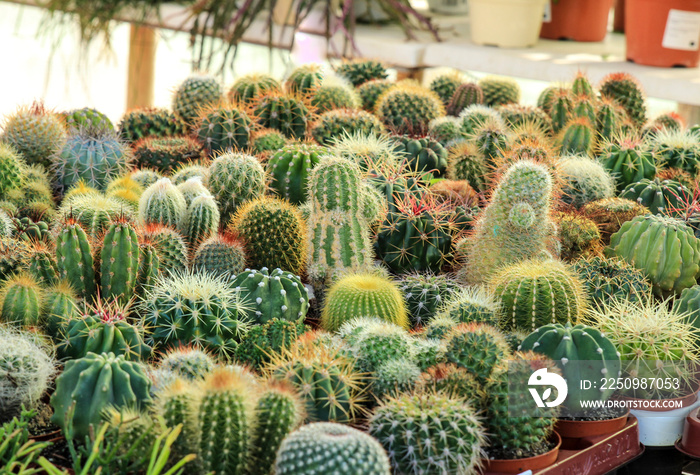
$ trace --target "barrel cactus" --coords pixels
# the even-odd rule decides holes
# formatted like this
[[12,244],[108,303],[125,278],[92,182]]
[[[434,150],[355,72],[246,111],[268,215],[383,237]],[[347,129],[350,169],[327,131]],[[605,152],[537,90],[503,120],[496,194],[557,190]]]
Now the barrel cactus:
[[220,104],[216,103],[200,110],[195,131],[196,137],[203,145],[208,155],[211,156],[218,152],[229,150],[240,150],[248,148],[252,126],[252,121],[244,110],[232,104]]
[[185,125],[181,119],[167,109],[147,108],[142,108],[127,112],[122,118],[117,128],[121,138],[129,144],[133,144],[137,142],[141,139],[150,137],[161,138],[183,135],[185,132]]
[[256,102],[254,114],[259,124],[265,128],[277,129],[290,139],[299,139],[305,136],[308,123],[311,115],[307,106],[302,99],[294,96],[271,92],[266,95],[260,96]]
[[619,138],[613,139],[600,145],[599,159],[605,167],[616,180],[617,191],[621,192],[626,187],[643,179],[653,179],[656,172],[655,158],[648,146],[638,138],[632,135],[624,135]]
[[289,92],[302,95],[309,95],[316,91],[321,85],[323,83],[324,73],[321,66],[317,64],[304,64],[293,70],[285,81],[285,87]]
[[482,88],[476,83],[472,82],[468,82],[459,85],[454,92],[446,106],[446,113],[453,116],[459,116],[462,111],[474,104],[484,104],[484,94]]
[[400,131],[419,131],[426,128],[433,119],[444,115],[444,107],[439,97],[433,92],[420,86],[412,84],[400,84],[388,90],[379,97],[375,106],[376,114],[385,126]]
[[652,142],[652,147],[656,155],[657,159],[664,168],[677,168],[682,169],[694,175],[696,174],[700,165],[700,139],[691,133],[683,130],[664,130],[657,133]]
[[83,107],[85,108],[76,109],[66,112],[63,114],[67,130],[91,127],[96,127],[99,129],[113,131],[114,127],[110,119],[103,113],[93,108]]
[[645,207],[653,213],[658,214],[668,214],[682,207],[682,203],[691,199],[692,193],[686,187],[675,181],[669,180],[660,180],[657,178],[653,180],[643,179],[626,187],[618,197],[631,200]]
[[222,221],[226,223],[235,212],[238,207],[245,202],[256,198],[262,195],[265,187],[265,173],[261,165],[254,156],[237,153],[225,153],[217,157],[210,166],[205,184],[217,200]]
[[355,90],[343,82],[338,80],[333,81],[325,80],[323,84],[315,90],[311,98],[310,102],[316,113],[321,114],[334,110],[345,109],[354,109],[360,107],[360,100]]
[[641,128],[647,121],[647,115],[644,95],[636,79],[628,73],[622,72],[617,73],[612,73],[603,78],[599,87],[601,96],[610,98],[623,107],[636,127]]
[[452,293],[459,289],[459,285],[452,279],[444,275],[436,275],[430,274],[417,273],[405,275],[399,283],[399,287],[405,299],[410,320],[413,327],[419,327],[424,325],[429,322]]
[[484,97],[484,103],[489,106],[497,106],[520,102],[521,91],[520,87],[516,81],[510,78],[494,76],[488,76],[479,80],[478,84],[482,89]]
[[447,159],[448,153],[440,143],[428,136],[424,137],[400,136],[395,138],[396,144],[396,152],[406,159],[408,167],[412,170],[422,173],[432,173],[433,177],[437,178],[441,177],[445,174],[447,166]]
[[8,323],[18,327],[28,327],[37,325],[40,319],[42,307],[43,289],[37,280],[32,275],[24,273],[18,273],[5,280],[0,288],[0,322],[4,323]]
[[253,73],[242,76],[237,79],[230,88],[228,92],[228,97],[231,101],[249,105],[253,103],[258,96],[271,92],[277,92],[281,91],[281,84],[274,78],[266,74]]
[[201,158],[203,153],[203,146],[194,139],[184,136],[179,136],[157,137],[151,136],[140,140],[133,145],[135,166],[144,167],[150,167],[161,172],[165,173],[169,172],[180,163],[184,163]]
[[220,215],[217,203],[213,197],[208,192],[194,198],[186,209],[181,225],[184,234],[187,239],[191,249],[196,249],[202,243],[218,232],[220,220]]
[[308,310],[309,301],[308,292],[299,277],[284,271],[278,268],[270,272],[264,267],[259,270],[253,270],[247,269],[234,278],[230,284],[240,295],[243,300],[250,302],[252,309],[250,313],[258,323],[265,323],[274,318],[295,321],[302,321]]
[[246,263],[246,256],[243,242],[235,236],[228,234],[217,234],[202,242],[197,246],[192,265],[195,270],[207,272],[216,275],[232,274],[236,275],[244,271]]
[[267,169],[271,179],[270,187],[277,195],[293,204],[297,205],[306,201],[306,194],[308,186],[308,178],[311,171],[319,162],[322,156],[326,154],[326,148],[302,142],[286,145],[271,156],[267,164]]
[[579,276],[589,297],[594,304],[600,305],[612,298],[626,298],[631,301],[645,299],[651,292],[651,285],[642,272],[621,259],[617,258],[606,258],[598,256],[592,256],[575,261],[572,267]]
[[21,106],[15,113],[8,116],[3,125],[3,141],[11,146],[30,164],[40,164],[48,167],[52,156],[60,152],[63,148],[67,138],[65,129],[58,115],[46,109],[42,103],[36,102],[29,106]]
[[185,215],[187,208],[185,199],[181,191],[171,182],[169,178],[161,178],[155,183],[147,188],[143,193],[139,201],[139,220],[145,224],[159,224],[175,228],[179,226]]
[[201,74],[196,74],[185,79],[176,89],[173,98],[172,109],[184,122],[190,125],[194,125],[195,120],[198,116],[200,109],[214,103],[218,102],[222,96],[222,89],[218,80],[212,76]]
[[375,79],[366,82],[357,88],[362,102],[363,109],[370,112],[374,112],[377,101],[386,91],[393,87],[396,84],[384,79]]
[[344,62],[335,69],[337,74],[351,83],[354,87],[358,87],[369,81],[385,79],[388,75],[385,67],[379,61],[368,59],[363,58]]
[[615,181],[605,168],[598,162],[589,158],[574,156],[569,156],[560,159],[558,171],[563,181],[562,186],[562,200],[576,208],[580,208],[592,201],[613,197],[615,193]]

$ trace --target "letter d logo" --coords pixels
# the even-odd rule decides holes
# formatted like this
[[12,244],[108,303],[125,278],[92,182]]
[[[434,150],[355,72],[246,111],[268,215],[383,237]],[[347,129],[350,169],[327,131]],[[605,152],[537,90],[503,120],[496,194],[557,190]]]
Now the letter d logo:
[[547,388],[541,397],[536,388],[528,388],[531,394],[538,407],[556,407],[563,403],[568,393],[568,387],[565,379],[559,375],[554,373],[549,373],[546,368],[541,368],[533,373],[530,377],[528,383],[529,386],[552,386],[556,388],[558,392],[557,398],[553,401],[544,403],[550,396],[552,391],[551,387]]

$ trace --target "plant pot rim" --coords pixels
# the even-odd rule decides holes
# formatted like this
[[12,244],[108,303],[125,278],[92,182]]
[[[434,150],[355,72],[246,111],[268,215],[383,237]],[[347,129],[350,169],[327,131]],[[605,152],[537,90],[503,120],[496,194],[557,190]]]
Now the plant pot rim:
[[585,421],[567,420],[559,419],[555,425],[555,429],[560,436],[566,438],[581,438],[602,435],[614,432],[624,427],[630,414],[630,410],[628,408],[625,413],[616,417],[607,419],[592,421]]
[[522,464],[528,464],[524,470],[538,470],[550,466],[556,462],[562,442],[562,437],[554,430],[548,439],[556,441],[556,446],[547,452],[542,454],[530,457],[518,459],[492,459],[486,458],[482,460],[485,471],[490,471],[506,473],[522,473]]
[[688,451],[683,447],[681,438],[680,438],[675,442],[674,446],[678,451],[687,456],[691,458],[696,460],[700,460],[700,453],[693,453]]

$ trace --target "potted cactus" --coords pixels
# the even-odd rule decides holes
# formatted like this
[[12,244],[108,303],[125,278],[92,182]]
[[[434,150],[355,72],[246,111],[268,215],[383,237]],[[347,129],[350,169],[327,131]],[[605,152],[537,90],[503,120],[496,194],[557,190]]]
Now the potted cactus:
[[493,45],[508,48],[520,48],[532,46],[536,43],[539,36],[547,0],[470,0],[470,16],[471,38],[474,43],[482,45]]
[[551,15],[543,21],[540,37],[550,39],[564,39],[585,42],[596,42],[603,41],[607,33],[609,12],[613,5],[613,0],[590,0],[586,1],[574,0],[553,0],[551,6]]

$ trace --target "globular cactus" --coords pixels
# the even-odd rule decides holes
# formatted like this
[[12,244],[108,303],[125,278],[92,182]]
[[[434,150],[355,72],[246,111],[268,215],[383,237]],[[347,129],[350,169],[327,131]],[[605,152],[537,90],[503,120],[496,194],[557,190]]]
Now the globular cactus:
[[583,285],[576,273],[565,264],[559,261],[534,259],[525,261],[506,267],[494,274],[489,283],[497,299],[501,300],[502,310],[501,328],[509,329],[533,330],[547,323],[576,323],[586,309],[587,303]]
[[146,225],[151,224],[159,224],[176,228],[179,226],[185,215],[187,209],[185,199],[181,191],[167,178],[161,178],[155,183],[147,188],[143,193],[139,201],[139,220]]
[[341,81],[337,80],[331,81],[325,80],[323,84],[312,93],[310,103],[317,114],[322,114],[329,111],[343,109],[355,109],[360,107],[360,99],[355,90]]
[[483,92],[484,98],[484,103],[488,106],[497,106],[520,102],[521,91],[520,87],[516,81],[509,78],[493,76],[488,76],[479,80],[478,83]]
[[445,116],[432,120],[428,127],[428,137],[436,141],[446,149],[446,145],[465,139],[461,129],[461,122],[456,117]]
[[202,195],[210,197],[212,196],[208,189],[203,185],[203,176],[194,176],[180,183],[175,183],[185,199],[186,205],[188,208],[194,199]]
[[324,73],[321,66],[317,64],[305,64],[292,71],[285,82],[285,87],[288,92],[303,95],[310,95],[316,91],[322,84],[324,77]]
[[596,223],[588,218],[577,213],[565,212],[559,212],[555,216],[559,236],[560,250],[560,259],[566,262],[570,262],[579,258],[591,256],[600,255],[602,250],[601,236]]
[[477,127],[486,122],[492,122],[504,129],[506,126],[504,120],[498,111],[491,107],[481,104],[473,104],[464,109],[459,115],[459,119],[461,123],[462,130],[466,135],[473,134]]
[[594,381],[604,377],[615,378],[619,376],[621,366],[620,355],[612,341],[607,338],[597,329],[581,324],[573,325],[550,324],[541,327],[527,337],[520,345],[518,351],[532,351],[543,355],[553,360],[558,366],[568,384],[568,394],[563,404],[571,411],[578,411],[582,409],[581,402],[596,401],[604,401],[610,398],[614,392],[614,388],[605,389],[594,387],[587,389],[581,389],[581,381],[586,380]]
[[101,112],[93,108],[84,107],[84,108],[72,110],[63,114],[65,124],[68,130],[74,129],[78,130],[81,128],[90,128],[94,127],[101,130],[114,131],[114,127],[108,116]]
[[387,278],[367,273],[368,274],[350,274],[338,280],[329,290],[327,294],[321,316],[321,325],[325,330],[333,332],[338,330],[342,324],[357,316],[376,317],[382,320],[396,324],[406,329],[409,325],[405,304],[397,285]]
[[377,166],[388,165],[398,165],[400,157],[395,148],[395,143],[388,135],[364,135],[356,131],[354,134],[340,137],[329,150],[329,154],[352,161],[358,164],[362,170],[367,170]]
[[191,249],[197,249],[199,245],[211,237],[217,234],[219,228],[220,216],[218,206],[215,199],[210,194],[198,196],[192,200],[185,212],[181,227],[184,235],[186,237]]
[[143,108],[130,111],[125,114],[118,125],[118,132],[120,137],[128,144],[133,144],[144,138],[163,138],[183,135],[186,130],[184,122],[178,117],[167,109],[147,108]]
[[209,168],[207,177],[205,181],[205,185],[215,197],[218,203],[222,221],[226,223],[235,212],[237,208],[247,201],[257,198],[263,194],[265,186],[265,173],[261,165],[254,156],[236,153],[225,153],[217,157],[212,163]]
[[244,271],[247,259],[243,242],[234,235],[226,234],[216,234],[198,245],[193,259],[192,265],[195,270],[220,275],[229,274],[236,275]]
[[280,132],[274,129],[262,129],[254,131],[251,135],[251,149],[255,155],[262,158],[268,156],[285,146],[288,142],[286,137]]
[[459,85],[454,92],[446,106],[446,110],[447,114],[457,117],[468,107],[475,104],[484,104],[484,92],[478,84],[473,82],[467,82]]
[[126,219],[117,219],[106,231],[100,253],[100,297],[105,300],[115,300],[125,303],[132,299],[137,282],[139,269],[139,260],[140,254],[138,238],[134,228]]
[[211,355],[199,348],[182,346],[168,350],[162,357],[159,364],[160,369],[176,373],[178,377],[191,381],[203,380],[207,375],[213,371],[216,366],[216,361]]
[[258,323],[263,324],[274,318],[298,322],[303,320],[308,310],[309,302],[308,292],[299,277],[277,268],[270,272],[264,267],[259,270],[253,270],[247,269],[232,280],[229,285],[237,291],[242,299],[248,302],[251,307],[250,315]]
[[314,473],[332,473],[340,475],[348,475],[359,473],[366,475],[389,475],[391,471],[387,454],[377,440],[363,432],[345,425],[334,423],[320,422],[303,426],[285,438],[280,447],[275,464],[275,473],[282,475],[310,475]]
[[414,335],[411,337],[412,343],[412,348],[411,350],[413,358],[410,359],[418,366],[420,371],[424,371],[428,368],[441,363],[445,361],[446,347],[443,342],[437,339],[425,338],[419,335]]
[[308,178],[311,171],[319,162],[322,156],[328,152],[325,148],[307,143],[293,143],[283,147],[271,156],[267,164],[267,170],[271,179],[270,186],[275,193],[292,204],[298,205],[306,201],[306,193],[308,186]]
[[275,317],[263,324],[254,326],[245,335],[235,350],[234,359],[241,364],[260,370],[269,363],[274,355],[278,354],[294,345],[300,335],[304,334],[307,328],[304,324]]
[[9,144],[2,142],[0,145],[0,196],[5,196],[11,190],[21,187],[24,173],[24,169],[26,165],[21,155]]
[[362,107],[365,111],[374,112],[378,99],[387,91],[396,84],[383,79],[374,79],[367,82],[358,87],[358,93],[360,96],[362,103]]
[[17,231],[15,223],[20,221],[15,218],[11,218],[6,209],[0,206],[0,236],[6,238],[11,238],[13,234]]
[[311,114],[303,99],[298,97],[279,93],[269,93],[266,95],[260,96],[256,102],[254,113],[259,125],[264,128],[277,129],[289,139],[300,139],[305,136],[307,127]]
[[622,259],[616,258],[606,258],[598,256],[592,256],[575,261],[572,267],[579,276],[588,296],[592,303],[599,306],[611,299],[616,298],[620,299],[625,298],[634,301],[646,299],[651,293],[651,285],[642,272],[632,266]]
[[637,80],[628,73],[620,72],[622,73],[612,73],[603,78],[599,87],[601,96],[610,98],[622,106],[636,127],[641,128],[647,121],[645,99]]
[[132,160],[132,152],[118,138],[114,132],[89,129],[84,129],[69,136],[63,148],[52,157],[52,167],[55,178],[55,184],[61,192],[65,192],[82,179],[86,184],[99,190],[105,190],[111,180],[124,174],[128,171]]
[[635,183],[630,184],[620,193],[619,198],[628,199],[636,202],[655,214],[664,214],[668,215],[681,208],[684,201],[691,199],[692,192],[679,183],[671,180],[661,180],[657,178],[652,180],[643,179]]
[[598,225],[604,243],[609,243],[610,236],[619,230],[622,224],[632,219],[637,216],[641,216],[649,213],[649,210],[642,205],[627,199],[612,197],[591,202],[585,205],[581,210],[582,214],[592,220]]
[[79,297],[88,299],[95,295],[96,289],[94,262],[90,241],[84,230],[74,218],[68,218],[65,222],[57,237],[56,250],[56,258],[59,274],[59,278],[64,279],[73,287]]
[[481,386],[485,384],[497,365],[510,356],[510,350],[505,338],[504,334],[491,325],[479,323],[464,323],[451,328],[443,338],[446,345],[446,351],[445,356],[447,361],[465,369],[474,376]]
[[581,118],[572,118],[562,130],[558,138],[559,147],[563,155],[577,155],[590,156],[595,146],[595,131],[591,123],[588,118],[583,117]]
[[160,276],[142,299],[140,313],[149,330],[147,340],[158,346],[170,347],[182,344],[190,344],[207,349],[217,354],[227,355],[232,352],[236,342],[247,330],[249,325],[248,312],[250,308],[228,284],[224,278],[205,273],[179,272],[166,277]]
[[366,374],[374,375],[381,365],[388,361],[397,359],[414,360],[413,355],[414,342],[410,337],[406,330],[394,324],[388,323],[373,317],[362,317],[347,321],[339,330],[339,334],[349,349],[349,354],[353,356],[356,368]]
[[416,84],[399,84],[383,93],[377,100],[375,107],[375,113],[385,126],[399,132],[418,132],[426,128],[431,121],[446,114],[440,98],[433,92]]
[[20,273],[5,280],[0,288],[0,322],[4,323],[8,323],[18,327],[26,327],[35,326],[39,323],[41,314],[43,291],[38,281],[28,274]]
[[524,160],[511,166],[500,181],[495,189],[490,203],[478,217],[473,236],[469,238],[467,277],[470,283],[477,284],[485,282],[498,267],[530,258],[534,258],[549,254],[555,233],[555,227],[549,216],[553,189],[552,176],[544,166]]
[[676,131],[680,131],[686,128],[686,123],[683,117],[675,111],[670,111],[658,115],[645,126],[645,128],[651,136],[656,136],[657,133],[664,131],[671,132]]
[[21,106],[15,113],[8,116],[3,125],[2,141],[13,147],[30,164],[40,164],[46,167],[50,165],[50,158],[62,150],[67,138],[65,129],[58,115],[47,110],[42,103],[36,102],[29,106]]
[[615,193],[615,181],[606,169],[598,162],[590,158],[574,156],[560,158],[558,171],[562,181],[562,201],[578,209],[590,202],[613,197]]
[[[480,470],[486,439],[486,432],[474,408],[464,399],[439,393],[425,392],[413,394],[405,394],[385,400],[374,410],[369,423],[369,434],[377,438],[389,455],[394,473],[476,473]],[[418,420],[419,428],[415,425]]]
[[258,268],[267,267],[274,268],[278,267],[295,274],[303,274],[306,265],[307,253],[305,234],[306,230],[305,222],[296,208],[285,201],[274,198],[263,197],[250,201],[238,209],[229,226],[230,230],[235,232],[245,241],[246,253],[250,266]]
[[311,127],[311,134],[316,141],[321,145],[326,146],[330,146],[347,135],[359,134],[365,136],[375,136],[381,133],[383,129],[381,122],[374,115],[362,110],[346,108],[337,108],[321,114]]
[[366,59],[358,59],[344,62],[337,67],[335,71],[338,75],[350,82],[356,88],[372,80],[383,80],[387,78],[388,74],[385,67],[378,61]]
[[477,411],[483,410],[485,405],[486,395],[482,386],[474,375],[464,368],[451,363],[441,363],[428,368],[421,374],[421,378],[418,385],[419,389],[423,390],[440,392],[460,397],[469,402],[472,407]]
[[206,107],[200,111],[195,128],[194,134],[204,147],[207,154],[212,156],[219,152],[230,150],[242,150],[247,148],[249,144],[252,121],[244,110],[233,104],[219,103]]
[[444,175],[447,167],[447,152],[441,144],[428,136],[424,137],[399,136],[395,137],[396,145],[395,151],[403,158],[407,161],[407,165],[410,169],[420,173],[432,173],[433,177],[438,178]]
[[152,224],[145,227],[143,231],[144,238],[148,239],[156,251],[159,261],[159,266],[161,273],[174,272],[185,270],[189,264],[187,248],[184,237],[175,230],[169,227],[156,224]]
[[491,292],[487,289],[480,287],[467,287],[462,289],[457,288],[445,299],[444,303],[440,306],[435,314],[437,318],[448,318],[457,322],[464,323],[485,323],[497,326],[501,312],[500,304]]
[[435,275],[428,273],[417,273],[405,275],[399,283],[399,287],[405,299],[410,320],[413,327],[421,327],[429,322],[452,293],[458,291],[459,285],[452,279],[445,275]]
[[61,334],[61,327],[66,323],[79,316],[77,301],[77,297],[74,291],[67,281],[63,280],[45,289],[41,314],[42,328],[46,334],[54,341],[60,340]]
[[370,390],[377,400],[381,400],[389,396],[410,392],[418,385],[421,374],[421,369],[416,363],[410,360],[400,358],[387,361],[378,366],[373,376]]
[[135,165],[139,167],[151,167],[159,172],[166,173],[171,171],[176,165],[198,159],[203,155],[203,146],[195,140],[189,137],[183,136],[172,136],[164,137],[150,136],[136,142],[133,147]]
[[0,411],[3,419],[10,418],[15,414],[19,414],[23,405],[27,409],[33,408],[39,401],[48,389],[51,379],[56,370],[51,348],[42,343],[41,339],[32,333],[18,331],[3,325],[0,329],[0,339],[3,343],[0,347]]
[[222,97],[222,89],[218,80],[212,76],[201,74],[196,74],[185,79],[177,88],[174,93],[172,107],[173,110],[186,124],[193,125],[201,109],[211,104],[218,102]]
[[28,243],[9,237],[0,236],[0,281],[4,281],[9,276],[17,270],[23,268],[27,265],[30,254],[30,246]]
[[445,107],[447,106],[457,89],[463,84],[464,80],[462,76],[458,73],[450,73],[437,76],[432,80],[429,86],[430,90],[437,94]]
[[158,179],[163,178],[161,174],[153,170],[143,168],[141,169],[136,169],[130,174],[130,178],[140,185],[144,189],[156,182]]
[[618,232],[612,235],[609,247],[605,249],[605,255],[619,257],[643,272],[652,284],[654,295],[661,296],[680,294],[684,289],[696,285],[696,279],[700,272],[700,239],[695,237],[692,228],[678,219],[657,215],[646,215],[637,217],[624,223]]
[[672,307],[674,312],[682,314],[686,316],[685,320],[692,325],[696,329],[700,328],[700,320],[697,318],[700,317],[700,285],[696,285],[683,290],[680,296],[675,299]]
[[182,163],[174,170],[171,171],[171,179],[175,185],[180,185],[193,178],[199,178],[204,181],[208,172],[208,167],[198,162]]
[[233,102],[249,105],[253,104],[257,97],[272,92],[281,92],[281,84],[274,78],[266,74],[253,73],[245,75],[238,78],[229,89],[227,98]]
[[132,206],[119,199],[105,196],[101,194],[93,192],[74,196],[64,199],[62,206],[59,209],[59,216],[70,217],[77,221],[91,239],[100,239],[113,220],[122,217],[130,220],[136,217],[136,213]]
[[466,180],[474,190],[481,192],[486,191],[486,176],[488,168],[476,145],[470,141],[462,140],[447,147],[448,154],[447,163],[448,163],[447,174],[448,178],[456,180]]
[[144,407],[152,402],[149,392],[151,384],[142,364],[125,360],[123,356],[116,356],[112,353],[100,354],[88,353],[85,357],[67,362],[64,371],[56,380],[56,389],[51,398],[50,404],[54,411],[51,421],[63,429],[69,422],[67,417],[73,417],[70,421],[75,438],[83,439],[102,422],[102,412],[109,407],[119,408],[126,407]]
[[498,159],[503,156],[503,152],[507,147],[508,132],[506,126],[501,122],[492,118],[488,118],[483,122],[478,123],[474,128],[473,133],[467,136],[476,146],[478,151],[482,156],[487,166],[495,166]]
[[151,353],[150,347],[144,343],[143,329],[136,325],[130,324],[127,320],[128,308],[115,302],[108,302],[98,301],[93,305],[88,305],[79,317],[70,318],[61,323],[59,332],[61,335],[57,344],[58,356],[63,359],[76,359],[85,357],[90,353],[112,353],[117,356],[123,356],[125,360],[145,360]]

